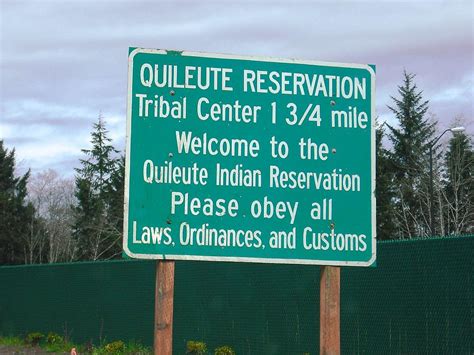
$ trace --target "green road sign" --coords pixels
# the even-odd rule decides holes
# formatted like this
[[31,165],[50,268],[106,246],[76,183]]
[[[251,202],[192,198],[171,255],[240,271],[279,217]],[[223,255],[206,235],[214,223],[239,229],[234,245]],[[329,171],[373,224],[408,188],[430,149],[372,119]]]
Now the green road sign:
[[375,118],[374,109],[375,69],[367,65],[334,63],[144,49],[130,49],[129,60],[124,234],[123,248],[127,255],[135,258],[154,259],[199,260],[367,266],[375,262]]

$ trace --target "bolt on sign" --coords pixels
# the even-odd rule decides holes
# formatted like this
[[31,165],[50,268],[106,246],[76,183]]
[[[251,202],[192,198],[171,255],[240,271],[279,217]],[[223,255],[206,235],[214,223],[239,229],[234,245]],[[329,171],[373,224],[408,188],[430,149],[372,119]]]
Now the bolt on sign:
[[368,266],[375,261],[375,120],[374,107],[375,75],[373,67],[367,65],[279,59],[135,48],[131,48],[129,55],[124,239],[123,249],[130,257],[147,259],[202,260],[304,264]]

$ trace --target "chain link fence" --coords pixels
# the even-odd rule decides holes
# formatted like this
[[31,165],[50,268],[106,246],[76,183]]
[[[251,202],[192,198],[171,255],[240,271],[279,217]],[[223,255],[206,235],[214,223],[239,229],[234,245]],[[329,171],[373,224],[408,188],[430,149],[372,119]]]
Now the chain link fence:
[[[341,272],[341,350],[347,354],[474,354],[474,236],[451,238],[436,238],[378,243],[377,266],[372,268],[343,268]],[[230,346],[239,354],[317,354],[319,347],[319,266],[200,262],[176,262],[174,310],[174,354],[185,354],[187,340],[205,341],[209,350],[224,345]],[[17,335],[35,331],[65,334],[77,342],[94,342],[118,340],[135,340],[151,346],[153,339],[155,261],[124,261],[0,267],[0,335]]]

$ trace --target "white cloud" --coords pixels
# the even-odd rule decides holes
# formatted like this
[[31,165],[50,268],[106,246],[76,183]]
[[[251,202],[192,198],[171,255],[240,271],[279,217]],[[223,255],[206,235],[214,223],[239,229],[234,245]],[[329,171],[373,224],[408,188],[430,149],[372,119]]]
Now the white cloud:
[[[473,85],[473,6],[471,1],[396,1],[349,1],[336,3],[325,1],[206,2],[79,1],[44,1],[1,1],[0,96],[2,114],[0,128],[7,142],[14,142],[19,154],[34,166],[49,164],[52,156],[70,169],[72,159],[77,159],[81,148],[87,147],[91,127],[101,110],[105,117],[112,137],[118,146],[123,145],[125,123],[127,55],[129,46],[176,49],[334,61],[377,64],[377,109],[380,118],[393,123],[394,119],[386,107],[401,81],[404,69],[418,74],[417,83],[431,103],[431,110],[437,114],[445,125],[458,114],[472,117]],[[50,141],[61,134],[65,140]]]

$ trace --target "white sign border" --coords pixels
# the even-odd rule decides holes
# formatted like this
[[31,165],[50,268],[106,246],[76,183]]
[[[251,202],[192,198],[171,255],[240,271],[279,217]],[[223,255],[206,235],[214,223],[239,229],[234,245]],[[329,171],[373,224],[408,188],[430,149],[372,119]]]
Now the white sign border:
[[[366,64],[343,63],[279,58],[223,54],[155,49],[135,48],[129,53],[128,64],[128,69],[126,139],[126,156],[124,198],[123,246],[123,249],[129,257],[142,259],[167,260],[185,260],[239,262],[316,265],[349,266],[370,266],[376,261],[376,216],[375,181],[376,177],[375,136],[375,72],[372,67]],[[365,69],[371,74],[371,168],[371,188],[372,192],[371,205],[372,214],[371,218],[372,226],[372,251],[371,258],[367,261],[341,261],[321,260],[264,258],[242,257],[203,256],[189,255],[153,254],[139,254],[131,252],[128,247],[128,221],[129,199],[130,165],[131,131],[131,116],[132,94],[133,70],[133,59],[136,54],[143,53],[163,55],[167,55],[170,52],[178,52],[180,56],[227,59],[295,64],[301,64],[360,69]]]

